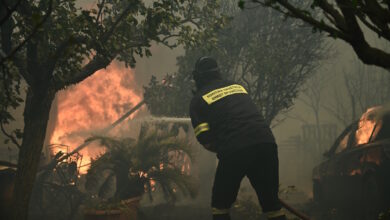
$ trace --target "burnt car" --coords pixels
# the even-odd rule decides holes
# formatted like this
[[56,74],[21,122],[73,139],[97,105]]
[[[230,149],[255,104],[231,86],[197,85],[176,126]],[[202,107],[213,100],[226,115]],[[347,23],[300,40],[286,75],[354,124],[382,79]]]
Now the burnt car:
[[313,169],[313,197],[315,201],[326,207],[340,209],[352,209],[356,212],[359,212],[363,219],[375,219],[379,212],[390,209],[390,112],[388,108],[382,107],[374,107],[366,111],[360,119],[347,127],[336,140],[328,152],[325,153],[326,160]]

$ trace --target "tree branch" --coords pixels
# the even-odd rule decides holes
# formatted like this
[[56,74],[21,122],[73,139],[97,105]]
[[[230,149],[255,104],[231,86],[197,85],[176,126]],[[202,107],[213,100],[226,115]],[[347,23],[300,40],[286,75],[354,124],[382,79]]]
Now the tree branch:
[[11,16],[13,13],[14,12],[16,11],[18,6],[19,6],[22,1],[23,0],[19,0],[11,7],[13,8],[8,8],[4,0],[1,0],[2,5],[4,6],[7,12],[6,13],[4,16],[4,17],[1,18],[0,22],[0,26],[4,24]]
[[275,3],[276,2],[285,8],[288,12],[283,11],[279,8],[271,5],[268,4],[270,3],[265,3],[261,0],[254,0],[252,1],[267,7],[271,7],[276,10],[288,16],[300,19],[321,30],[325,31],[334,37],[338,37],[344,39],[348,38],[344,33],[337,29],[323,22],[317,20],[303,10],[300,9],[296,7],[291,4],[286,0],[275,0]]
[[[75,84],[83,80],[91,75],[95,72],[99,70],[108,66],[114,58],[115,54],[110,55],[112,56],[104,55],[104,49],[99,45],[104,45],[105,42],[107,42],[114,32],[116,28],[125,17],[132,8],[134,4],[130,3],[128,5],[118,17],[111,27],[98,38],[99,43],[95,43],[97,53],[91,61],[86,65],[77,73],[72,76],[68,79],[66,79],[62,82],[58,83],[58,81],[55,86],[56,89],[61,89],[69,85]],[[58,52],[61,53],[61,51]]]
[[380,22],[382,24],[390,23],[390,8],[387,9],[381,6],[381,4],[376,0],[365,0],[367,7],[368,5],[367,12],[368,13],[372,14],[370,15],[375,15],[375,13],[378,20],[378,22]]
[[14,143],[19,149],[21,148],[21,144],[19,143],[18,142],[15,137],[7,132],[4,127],[3,123],[0,123],[0,127],[3,134],[11,140],[13,144]]
[[390,30],[388,24],[389,26],[390,20],[390,14],[389,10],[386,10],[380,6],[380,4],[375,0],[365,0],[366,4],[362,7],[362,11],[369,17],[371,21],[375,26],[379,28],[379,31],[374,31],[381,36],[385,37],[386,39],[390,40]]
[[112,59],[99,54],[96,54],[93,59],[86,65],[77,73],[72,76],[70,77],[72,78],[67,79],[62,82],[56,84],[55,86],[56,90],[58,90],[62,89],[67,86],[80,82],[94,73],[99,70],[106,67],[111,63]]
[[337,3],[344,16],[348,30],[347,30],[350,36],[353,36],[353,38],[345,40],[350,43],[358,56],[361,60],[367,64],[374,64],[390,69],[390,54],[376,48],[371,47],[367,42],[364,36],[364,34],[359,25],[356,18],[354,8],[351,2],[347,0],[336,0]]
[[166,35],[164,38],[160,39],[156,39],[156,42],[161,43],[171,49],[175,48],[178,45],[176,44],[169,44],[169,42],[166,42],[170,39],[176,37],[180,37],[180,34],[168,34],[170,35]]
[[[314,27],[328,33],[333,37],[342,39],[351,45],[358,56],[365,64],[376,65],[390,70],[390,53],[380,49],[370,46],[366,40],[357,20],[356,16],[365,16],[357,14],[362,12],[362,10],[358,8],[349,0],[337,0],[335,1],[338,7],[336,10],[330,3],[325,0],[316,1],[325,14],[329,14],[328,18],[333,17],[335,21],[329,21],[335,24],[336,28],[314,18],[310,13],[295,6],[287,0],[273,0],[271,3],[264,0],[255,0],[253,1],[267,7],[271,7],[288,16],[300,19]],[[390,22],[390,16],[386,15],[389,13],[375,0],[370,1],[365,1],[367,5],[370,4],[370,11],[365,11],[366,15],[371,14],[370,20],[381,30],[380,34],[385,38],[390,32],[388,25]],[[372,25],[366,25],[371,29],[376,32]],[[366,20],[362,19],[363,23],[367,24]],[[379,11],[377,16],[375,15],[375,11]],[[272,2],[278,3],[278,5],[272,4]],[[278,7],[281,6],[284,10]],[[338,9],[341,11],[341,15],[338,10]]]
[[[360,21],[370,29],[376,33],[377,33],[387,39],[389,38],[384,34],[382,30],[381,30],[369,21],[366,18],[364,14],[358,13],[360,14],[357,14],[358,17]],[[381,34],[382,32],[382,35]],[[390,41],[390,38],[389,39]]]
[[80,36],[76,37],[70,36],[61,43],[59,45],[53,54],[49,56],[46,62],[46,66],[48,70],[48,72],[52,72],[54,69],[58,61],[64,53],[69,46],[72,46],[77,44],[79,45],[83,43],[87,44],[88,42],[86,37],[82,37]]
[[332,27],[324,23],[313,18],[312,16],[308,15],[301,10],[295,7],[286,0],[276,0],[279,4],[286,8],[294,17],[299,18],[315,27],[327,32],[332,36],[338,37],[343,39],[347,39],[350,37],[349,36],[339,30]]
[[133,3],[129,3],[128,5],[118,17],[111,27],[108,31],[103,33],[102,35],[98,40],[99,42],[104,43],[109,39],[114,32],[117,27],[120,23],[125,17],[128,13],[133,7],[134,6]]
[[16,52],[20,50],[27,42],[31,40],[31,39],[39,29],[46,21],[50,16],[52,12],[52,4],[53,0],[50,0],[48,9],[45,15],[41,21],[34,27],[32,31],[21,43],[8,53],[8,55],[2,56],[0,61],[0,65],[3,65],[4,62],[12,58]]
[[95,21],[98,25],[98,22],[102,13],[103,7],[104,9],[105,0],[103,0],[99,7],[99,10]]
[[320,8],[321,8],[333,18],[335,22],[334,25],[340,29],[346,29],[346,26],[345,21],[342,15],[326,0],[321,0],[317,2]]

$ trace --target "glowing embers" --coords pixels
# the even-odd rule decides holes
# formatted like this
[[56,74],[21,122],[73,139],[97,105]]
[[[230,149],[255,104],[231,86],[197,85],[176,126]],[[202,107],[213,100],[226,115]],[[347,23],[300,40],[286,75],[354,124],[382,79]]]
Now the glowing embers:
[[[160,163],[159,167],[153,167],[147,172],[140,171],[136,172],[130,170],[129,174],[131,175],[129,176],[139,176],[140,178],[144,178],[149,179],[149,183],[144,185],[145,192],[149,191],[149,190],[153,192],[157,190],[157,183],[155,179],[148,177],[148,172],[153,172],[157,170],[158,169],[161,171],[165,169],[174,169],[179,168],[181,172],[182,175],[191,175],[191,159],[188,155],[183,152],[179,150],[175,151],[173,151],[168,153],[169,160],[169,164]],[[175,185],[172,189],[172,192],[175,193],[177,192],[177,189]]]
[[362,173],[361,169],[359,168],[357,169],[352,170],[349,174],[350,176],[361,175]]
[[[57,106],[52,106],[56,109],[51,117],[54,122],[54,128],[50,140],[50,144],[59,144],[68,146],[67,150],[55,145],[52,149],[52,154],[56,154],[57,152],[66,150],[68,152],[74,149],[81,144],[92,135],[99,135],[102,129],[109,125],[138,103],[142,98],[136,90],[136,85],[134,81],[134,74],[132,70],[119,63],[113,63],[105,69],[98,71],[77,85],[69,87],[64,91],[58,93],[56,99]],[[79,152],[83,159],[79,165],[80,173],[84,173],[88,170],[91,159],[105,151],[97,143],[93,143]],[[129,130],[129,128],[123,128],[112,131],[115,133],[126,132],[122,130]]]
[[370,149],[370,150],[365,152],[361,157],[359,161],[359,168],[356,168],[350,171],[349,175],[351,176],[358,175],[362,175],[362,169],[364,170],[370,167],[372,168],[374,164],[374,167],[380,166],[382,161],[382,153],[381,148],[375,148],[374,149]]
[[378,166],[381,164],[382,158],[382,149],[380,148],[374,148],[369,150],[361,157],[360,162],[363,163],[369,163],[374,164]]

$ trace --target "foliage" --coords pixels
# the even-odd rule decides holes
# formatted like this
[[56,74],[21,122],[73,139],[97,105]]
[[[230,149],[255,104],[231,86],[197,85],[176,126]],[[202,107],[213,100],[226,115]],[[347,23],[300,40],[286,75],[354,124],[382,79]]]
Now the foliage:
[[48,170],[39,174],[35,183],[32,198],[32,202],[30,205],[30,216],[33,218],[37,218],[50,219],[54,217],[57,219],[72,219],[76,216],[79,207],[86,197],[87,196],[78,189],[80,179],[78,178],[77,161],[66,161],[57,165],[55,170]]
[[[73,0],[36,0],[32,1],[18,1],[16,8],[12,8],[9,13],[4,15],[3,6],[0,15],[1,41],[0,45],[1,55],[0,102],[1,126],[13,120],[10,110],[21,105],[26,91],[24,105],[24,131],[6,132],[2,126],[2,130],[12,140],[16,140],[18,135],[23,136],[19,149],[18,167],[15,185],[15,200],[13,213],[17,219],[27,219],[27,208],[41,153],[45,138],[47,125],[51,105],[57,91],[64,89],[83,80],[99,70],[106,67],[115,59],[122,61],[128,66],[135,66],[135,56],[151,56],[150,46],[152,42],[162,44],[172,48],[180,44],[194,46],[212,38],[213,32],[204,32],[205,27],[212,28],[218,28],[223,20],[217,13],[218,4],[214,1],[200,0],[154,0],[150,1],[134,0],[100,0],[87,7],[79,7],[79,1]],[[19,93],[19,85],[23,85],[24,89]],[[6,1],[1,1],[2,6]]]
[[6,144],[10,141],[18,147],[20,147],[20,140],[23,134],[20,129],[16,129],[10,132],[6,131],[5,126],[10,124],[15,119],[10,112],[10,108],[14,110],[18,107],[23,100],[21,98],[21,80],[20,75],[17,74],[17,70],[8,64],[0,66],[1,70],[2,74],[2,78],[0,86],[0,125],[2,133],[7,137],[4,141],[4,144]]
[[337,0],[333,1],[325,0],[310,0],[310,7],[302,7],[298,1],[278,0],[240,0],[239,7],[244,8],[249,3],[255,3],[266,7],[270,7],[289,17],[297,18],[312,26],[314,31],[318,30],[328,33],[330,37],[341,39],[350,44],[358,56],[364,63],[379,66],[388,69],[390,68],[390,53],[383,48],[374,46],[370,44],[364,32],[368,30],[376,34],[380,38],[389,43],[390,39],[390,2],[387,0],[368,0],[364,1],[348,0]]
[[[222,28],[216,31],[217,41],[213,48],[206,46],[193,49],[187,48],[184,56],[178,58],[179,71],[172,76],[177,79],[172,81],[173,89],[165,88],[166,93],[160,91],[163,87],[155,87],[155,92],[160,94],[160,100],[153,100],[157,103],[151,105],[153,113],[164,107],[165,101],[172,98],[164,96],[170,90],[178,96],[174,98],[179,106],[188,105],[191,96],[187,95],[192,85],[186,80],[189,76],[198,57],[205,55],[209,55],[217,59],[221,72],[226,78],[243,84],[269,124],[278,114],[288,111],[297,95],[302,84],[312,75],[327,52],[327,46],[324,42],[324,37],[320,35],[312,35],[309,28],[302,27],[302,22],[295,20],[285,20],[282,15],[269,9],[257,8],[243,12],[233,7],[235,1],[226,1],[222,6],[222,13],[230,17],[229,23]],[[152,80],[149,88],[154,86]],[[178,114],[176,108],[173,115]],[[252,22],[255,17],[257,22]]]
[[[140,0],[124,1],[102,1],[90,9],[78,8],[75,0],[65,1],[44,1],[22,2],[16,12],[11,17],[14,21],[10,20],[4,23],[1,28],[4,34],[1,46],[2,51],[7,52],[29,35],[34,26],[44,18],[51,3],[51,15],[47,20],[27,43],[25,48],[20,49],[9,62],[2,63],[1,94],[1,106],[2,124],[6,124],[13,120],[8,108],[17,108],[23,101],[20,86],[22,78],[30,86],[46,86],[53,87],[57,91],[84,79],[98,70],[107,66],[113,59],[117,59],[131,66],[135,66],[135,56],[151,56],[149,48],[152,41],[163,44],[169,47],[174,47],[181,43],[190,46],[194,46],[211,37],[211,32],[203,32],[204,27],[211,29],[219,26],[223,21],[214,13],[219,4],[206,1],[154,1],[151,5]],[[45,83],[40,83],[41,77]]]
[[[87,177],[86,188],[92,191],[96,191],[99,197],[104,198],[108,198],[115,201],[140,196],[146,191],[152,200],[152,191],[157,188],[152,184],[156,183],[163,193],[166,199],[174,201],[177,197],[176,190],[180,190],[185,195],[195,196],[195,189],[193,181],[190,175],[182,171],[181,163],[177,159],[178,154],[192,157],[190,146],[186,141],[176,138],[176,134],[172,132],[164,132],[160,130],[147,128],[149,126],[144,126],[141,130],[138,140],[128,139],[116,139],[108,137],[94,137],[101,140],[101,144],[107,148],[107,152],[92,161]],[[114,184],[114,179],[116,180],[114,195],[110,197],[109,192]]]
[[167,75],[164,79],[164,84],[159,84],[155,77],[153,75],[148,85],[149,86],[144,86],[144,98],[149,109],[152,115],[159,116],[168,116],[179,117],[188,116],[189,108],[190,101],[192,97],[192,85],[184,74],[173,74],[171,75]]

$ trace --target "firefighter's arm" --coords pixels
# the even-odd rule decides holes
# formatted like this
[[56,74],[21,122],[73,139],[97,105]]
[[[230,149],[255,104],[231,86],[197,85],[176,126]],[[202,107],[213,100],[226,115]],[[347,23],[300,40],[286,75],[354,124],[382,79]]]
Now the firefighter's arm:
[[207,150],[212,152],[216,152],[218,150],[217,149],[214,143],[214,137],[213,139],[212,134],[210,131],[210,126],[208,122],[207,123],[207,119],[201,110],[197,109],[195,105],[191,104],[190,109],[190,114],[192,125],[193,126],[195,135],[199,143]]
[[199,123],[193,122],[194,132],[197,139],[200,144],[207,150],[215,153],[217,150],[216,146],[215,146],[211,132],[210,131],[210,127],[208,123],[206,122]]

